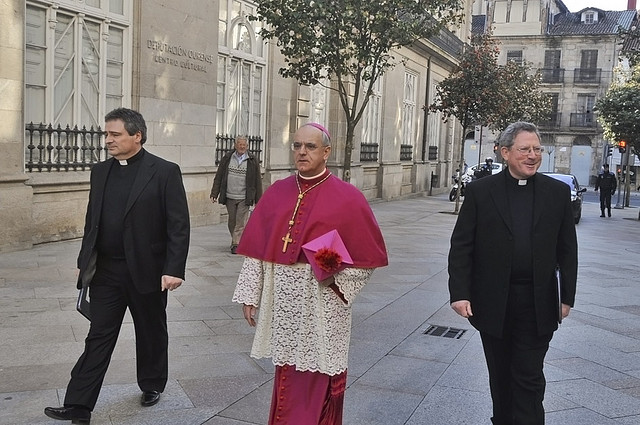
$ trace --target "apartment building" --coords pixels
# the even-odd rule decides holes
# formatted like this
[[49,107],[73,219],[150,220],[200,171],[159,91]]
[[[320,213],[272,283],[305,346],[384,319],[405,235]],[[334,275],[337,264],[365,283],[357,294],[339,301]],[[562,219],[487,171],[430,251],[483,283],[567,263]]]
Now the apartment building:
[[593,108],[598,98],[604,96],[614,78],[614,73],[620,62],[622,48],[619,28],[627,30],[637,23],[635,0],[630,0],[628,11],[608,11],[601,8],[603,2],[596,2],[600,7],[588,7],[578,11],[570,12],[561,0],[476,0],[473,6],[473,23],[472,28],[475,33],[490,31],[500,42],[500,62],[505,64],[509,60],[529,63],[542,74],[542,90],[551,95],[553,112],[549,121],[539,124],[545,149],[541,171],[554,171],[574,174],[582,184],[592,184],[602,164],[603,158],[603,147],[607,142],[597,121],[597,114]]

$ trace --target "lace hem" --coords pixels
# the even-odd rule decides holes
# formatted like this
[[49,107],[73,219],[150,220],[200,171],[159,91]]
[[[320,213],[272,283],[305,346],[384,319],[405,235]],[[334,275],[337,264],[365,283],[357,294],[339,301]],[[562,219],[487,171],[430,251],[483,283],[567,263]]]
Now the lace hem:
[[336,284],[348,302],[346,305],[331,288],[319,285],[308,264],[281,265],[247,258],[244,262],[233,297],[233,301],[258,307],[258,318],[251,356],[256,358],[271,357],[275,365],[295,365],[298,370],[306,370],[333,375],[343,372],[347,367],[349,345],[351,326],[351,304],[374,270],[351,268],[343,270],[335,276]]

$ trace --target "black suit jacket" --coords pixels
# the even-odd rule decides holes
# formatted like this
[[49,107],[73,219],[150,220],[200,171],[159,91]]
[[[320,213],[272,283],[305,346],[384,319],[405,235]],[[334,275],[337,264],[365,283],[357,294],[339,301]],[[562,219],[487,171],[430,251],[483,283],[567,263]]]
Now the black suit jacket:
[[[511,266],[514,247],[511,216],[507,198],[507,169],[500,173],[469,184],[466,189],[465,198],[451,238],[451,247],[449,255],[449,279],[450,301],[469,300],[473,314],[469,321],[475,328],[497,337],[502,335],[510,283]],[[570,306],[574,305],[577,276],[577,241],[568,185],[539,173],[535,177],[534,202],[532,238],[534,301],[539,335],[551,333],[557,329],[558,304],[555,274],[556,265],[560,266],[562,277],[562,302]]]
[[[184,279],[190,234],[190,227],[188,207],[180,169],[177,165],[145,151],[127,202],[124,217],[124,232],[123,237],[126,260],[134,283],[139,293],[146,293],[161,290],[161,275],[168,275]],[[83,240],[77,263],[79,270],[78,288],[91,282],[95,272],[97,255],[96,246],[98,237],[100,218],[103,208],[102,199],[110,168],[115,158],[93,165],[91,173],[89,201],[86,216]]]

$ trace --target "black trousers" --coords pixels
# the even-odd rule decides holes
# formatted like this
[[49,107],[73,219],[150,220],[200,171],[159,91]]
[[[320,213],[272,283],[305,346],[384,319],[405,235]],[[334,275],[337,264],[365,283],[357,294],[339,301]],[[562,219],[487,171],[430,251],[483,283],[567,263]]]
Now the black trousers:
[[607,189],[601,189],[600,192],[600,205],[601,213],[604,214],[606,208],[610,214],[611,210],[611,191]]
[[166,385],[168,374],[168,339],[166,309],[167,301],[167,291],[161,291],[145,294],[138,293],[133,284],[125,261],[99,261],[97,270],[90,286],[91,323],[88,335],[85,340],[85,350],[72,370],[64,402],[64,406],[83,406],[91,410],[94,408],[115,347],[121,326],[127,307],[129,308],[135,328],[137,373],[137,382],[142,391],[163,391]]
[[480,332],[489,373],[490,387],[493,404],[492,424],[497,425],[544,425],[544,413],[543,402],[546,383],[543,371],[543,362],[553,334],[539,336],[537,332],[533,296],[532,284],[511,284],[504,333],[502,339]]

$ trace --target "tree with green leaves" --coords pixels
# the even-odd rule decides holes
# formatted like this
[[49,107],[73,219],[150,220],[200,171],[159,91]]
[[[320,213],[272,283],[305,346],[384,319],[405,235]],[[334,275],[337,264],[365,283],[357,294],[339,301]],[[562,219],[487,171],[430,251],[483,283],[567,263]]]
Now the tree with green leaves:
[[632,146],[636,154],[640,153],[640,121],[638,118],[640,115],[640,65],[637,65],[631,69],[629,77],[626,81],[614,81],[604,97],[599,98],[594,108],[598,115],[598,120],[604,131],[604,138],[614,143],[614,144],[624,139],[627,143],[627,150]]
[[295,78],[300,84],[322,84],[323,78],[328,78],[330,82],[328,88],[336,92],[345,115],[346,131],[343,180],[349,181],[355,128],[362,117],[376,81],[389,69],[399,63],[393,53],[403,46],[408,46],[420,39],[426,39],[436,34],[444,27],[460,23],[462,2],[457,0],[257,0],[257,14],[249,19],[260,20],[266,23],[260,35],[266,40],[274,40],[285,59],[285,66],[278,71],[283,77]]
[[[522,120],[538,122],[547,118],[550,111],[550,102],[548,96],[539,91],[540,74],[532,74],[529,65],[520,65],[510,61],[502,66],[498,64],[499,49],[497,41],[488,33],[473,38],[470,48],[463,53],[459,64],[453,72],[436,87],[435,100],[429,107],[430,111],[442,113],[445,120],[455,117],[463,129],[463,137],[460,143],[460,170],[464,169],[464,138],[474,125],[486,126],[499,132],[512,122]],[[455,213],[459,212],[459,190],[455,206]]]
[[619,26],[619,43],[622,47],[622,51],[624,56],[629,62],[632,67],[640,65],[640,27],[635,25],[627,29]]
[[[614,80],[606,94],[597,101],[594,109],[598,114],[598,120],[603,129],[605,139],[617,145],[623,139],[627,144],[626,148],[629,156],[634,151],[640,159],[640,122],[638,118],[640,114],[640,63],[631,68],[627,79]],[[627,172],[625,182],[625,198],[624,205],[629,206],[630,185],[629,176]],[[640,211],[637,218],[640,220]],[[627,158],[632,161],[632,156]]]
[[534,71],[529,63],[519,64],[510,60],[505,65],[500,67],[501,82],[503,87],[500,91],[501,97],[501,108],[495,110],[494,116],[489,118],[488,124],[493,130],[500,131],[512,123],[518,121],[528,121],[536,124],[549,120],[551,109],[551,100],[549,95],[539,90],[542,79],[539,71]]

